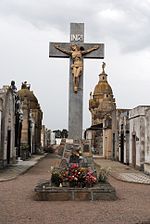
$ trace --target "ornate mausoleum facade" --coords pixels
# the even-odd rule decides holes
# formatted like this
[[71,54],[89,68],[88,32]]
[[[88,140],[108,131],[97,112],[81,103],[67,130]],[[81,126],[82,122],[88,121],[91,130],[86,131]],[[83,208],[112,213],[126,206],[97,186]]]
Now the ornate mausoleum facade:
[[42,120],[43,114],[41,110],[40,106],[37,99],[34,94],[33,91],[30,90],[30,86],[25,80],[24,84],[23,82],[21,88],[18,92],[18,95],[21,102],[23,115],[22,121],[21,138],[21,142],[20,140],[21,145],[20,149],[21,157],[27,157],[34,153],[36,153],[40,150],[41,144],[41,138]]
[[112,158],[113,150],[113,133],[115,133],[115,125],[114,127],[115,121],[116,105],[114,96],[113,95],[112,89],[107,80],[107,75],[105,72],[105,63],[103,63],[102,68],[102,72],[99,76],[99,81],[97,85],[95,87],[93,94],[91,92],[90,96],[89,105],[89,109],[91,113],[92,121],[92,125],[90,129],[92,132],[92,145],[95,151],[95,153],[105,158]]
[[105,72],[105,63],[103,63],[102,68],[102,72],[99,76],[99,82],[95,87],[94,92],[90,94],[89,109],[91,113],[92,123],[90,128],[86,130],[88,138],[91,142],[93,153],[107,159],[113,159],[132,166],[137,169],[144,170],[145,172],[150,174],[150,110],[150,106],[146,105],[136,107],[132,109],[120,109],[116,108],[116,104],[113,95],[112,89],[107,80],[107,75]]

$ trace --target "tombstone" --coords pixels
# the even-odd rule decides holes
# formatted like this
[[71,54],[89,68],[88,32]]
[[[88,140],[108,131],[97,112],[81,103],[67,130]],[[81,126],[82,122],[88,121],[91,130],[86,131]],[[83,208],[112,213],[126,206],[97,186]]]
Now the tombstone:
[[69,87],[69,123],[68,127],[69,131],[69,138],[72,139],[82,139],[82,135],[83,109],[83,60],[84,58],[103,59],[104,57],[104,44],[90,43],[84,43],[84,24],[82,23],[71,23],[70,28],[70,43],[58,43],[51,42],[50,44],[49,57],[68,58],[70,58],[70,64]]

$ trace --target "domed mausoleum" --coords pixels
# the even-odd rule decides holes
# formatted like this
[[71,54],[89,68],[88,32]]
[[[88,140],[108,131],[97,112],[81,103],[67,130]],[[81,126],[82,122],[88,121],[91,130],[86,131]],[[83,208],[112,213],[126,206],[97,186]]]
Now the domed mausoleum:
[[92,121],[92,125],[90,129],[92,130],[92,145],[95,151],[95,153],[101,156],[106,158],[110,158],[112,157],[113,135],[113,131],[115,122],[114,122],[116,110],[116,106],[115,99],[113,95],[112,89],[107,80],[107,75],[105,72],[105,63],[103,62],[102,68],[102,72],[99,76],[99,81],[97,85],[95,87],[93,94],[91,92],[90,96],[89,105],[89,109],[91,113]]
[[33,92],[33,91],[30,90],[30,86],[25,80],[24,84],[23,82],[21,88],[18,92],[18,95],[22,105],[23,116],[22,123],[21,139],[22,153],[24,153],[26,157],[29,155],[38,151],[39,151],[41,144],[41,135],[42,121],[42,117],[43,115],[39,105],[38,101]]

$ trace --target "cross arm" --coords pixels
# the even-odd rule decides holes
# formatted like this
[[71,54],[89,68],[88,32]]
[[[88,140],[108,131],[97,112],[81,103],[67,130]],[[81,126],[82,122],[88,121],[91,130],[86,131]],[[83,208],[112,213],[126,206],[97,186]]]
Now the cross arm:
[[[55,42],[51,42],[49,48],[49,57],[64,58],[68,58],[70,57],[69,54],[67,54],[61,51],[54,46],[59,46],[59,48],[64,49],[66,50],[64,51],[70,52],[70,46],[73,44],[77,44],[80,48],[82,52],[83,49],[83,52],[84,58],[103,59],[104,57],[104,44],[90,43],[72,43],[74,42],[68,43],[63,43]],[[93,48],[96,47],[97,49],[93,51],[91,51],[89,50]],[[84,52],[88,51],[87,52],[87,53]]]
[[55,46],[59,46],[60,48],[66,50],[64,51],[69,52],[70,50],[70,43],[63,43],[55,42],[51,42],[49,45],[49,57],[64,58],[69,58],[69,55],[56,48]]
[[[80,45],[84,50],[83,49],[84,54],[84,58],[103,59],[104,57],[104,44],[102,43],[103,44],[91,43],[83,43],[85,44],[80,44]],[[96,48],[98,49],[93,50],[91,49]]]

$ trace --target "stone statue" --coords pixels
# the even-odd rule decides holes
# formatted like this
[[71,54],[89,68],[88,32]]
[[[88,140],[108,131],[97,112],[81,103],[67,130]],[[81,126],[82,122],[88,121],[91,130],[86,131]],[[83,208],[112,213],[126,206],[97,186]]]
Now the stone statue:
[[64,50],[66,49],[61,48],[57,45],[55,45],[55,48],[68,55],[70,55],[70,58],[71,56],[73,62],[71,66],[73,78],[74,92],[76,93],[78,92],[79,82],[80,76],[82,75],[83,67],[83,55],[87,54],[93,51],[98,49],[100,47],[96,45],[92,48],[85,50],[83,48],[83,51],[81,46],[80,48],[77,44],[73,44],[70,46],[71,50],[70,51]]
[[102,73],[106,73],[105,72],[106,63],[104,61],[102,64]]
[[17,91],[17,89],[15,85],[15,81],[12,80],[11,82],[11,86],[10,87],[13,91],[14,92],[16,93]]
[[26,89],[30,90],[30,84],[27,84],[27,81],[24,81],[24,83],[22,83],[21,89]]

